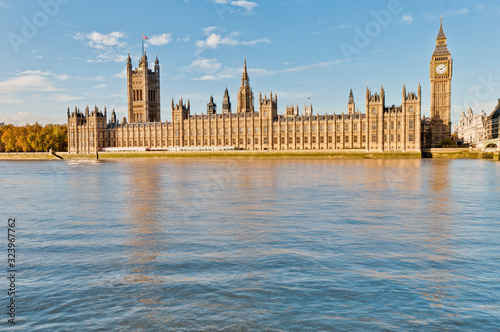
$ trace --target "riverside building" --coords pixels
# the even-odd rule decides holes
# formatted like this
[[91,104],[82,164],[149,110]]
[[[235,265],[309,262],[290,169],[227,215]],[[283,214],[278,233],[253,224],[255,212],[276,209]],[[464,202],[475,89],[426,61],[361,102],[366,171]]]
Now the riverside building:
[[416,92],[408,92],[403,84],[401,95],[401,106],[386,105],[384,87],[374,93],[367,87],[365,94],[365,113],[359,112],[356,106],[352,89],[348,97],[347,112],[339,114],[313,114],[312,105],[304,108],[303,114],[299,114],[298,106],[287,106],[285,114],[278,114],[278,97],[276,93],[259,94],[256,106],[245,59],[241,82],[237,95],[236,112],[232,111],[228,88],[224,93],[222,110],[219,114],[212,96],[207,106],[207,114],[192,114],[189,99],[186,103],[182,98],[177,103],[171,100],[171,122],[162,122],[160,111],[160,68],[157,56],[152,70],[149,66],[146,53],[141,57],[138,68],[132,69],[130,54],[127,60],[128,119],[117,120],[113,109],[109,120],[106,108],[81,111],[77,108],[72,113],[68,107],[68,148],[70,153],[94,153],[101,150],[161,149],[175,149],[198,150],[231,148],[249,150],[324,150],[363,149],[368,152],[399,151],[419,151],[422,147],[434,145],[451,135],[451,90],[452,62],[451,55],[448,51],[441,21],[436,47],[430,63],[431,97],[431,118],[421,118],[421,88],[419,83]]

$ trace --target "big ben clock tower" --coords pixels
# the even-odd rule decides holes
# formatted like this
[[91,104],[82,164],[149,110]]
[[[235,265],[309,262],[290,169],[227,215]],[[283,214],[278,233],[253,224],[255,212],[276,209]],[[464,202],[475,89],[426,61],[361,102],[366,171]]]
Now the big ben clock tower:
[[430,64],[431,102],[430,100],[431,114],[431,140],[432,146],[436,146],[445,139],[450,137],[451,133],[451,90],[452,68],[452,58],[447,46],[446,35],[444,34],[441,16],[441,26],[436,41],[436,47],[431,59]]

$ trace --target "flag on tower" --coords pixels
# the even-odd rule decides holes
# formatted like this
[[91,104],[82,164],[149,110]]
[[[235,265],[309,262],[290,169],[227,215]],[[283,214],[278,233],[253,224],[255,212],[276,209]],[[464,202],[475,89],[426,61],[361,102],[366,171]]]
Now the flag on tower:
[[148,40],[148,37],[144,35],[142,35],[143,39]]

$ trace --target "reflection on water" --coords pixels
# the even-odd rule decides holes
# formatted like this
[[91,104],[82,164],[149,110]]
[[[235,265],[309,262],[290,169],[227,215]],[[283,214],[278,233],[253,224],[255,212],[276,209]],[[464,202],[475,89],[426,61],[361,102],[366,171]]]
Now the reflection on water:
[[[498,277],[500,270],[498,242],[499,225],[496,197],[500,188],[499,163],[471,160],[329,160],[129,160],[91,163],[0,163],[0,182],[13,198],[5,213],[23,219],[23,278],[20,296],[24,302],[18,330],[49,329],[53,331],[88,329],[119,330],[339,330],[405,329],[497,330],[500,292]],[[25,200],[34,202],[35,210],[26,209]]]

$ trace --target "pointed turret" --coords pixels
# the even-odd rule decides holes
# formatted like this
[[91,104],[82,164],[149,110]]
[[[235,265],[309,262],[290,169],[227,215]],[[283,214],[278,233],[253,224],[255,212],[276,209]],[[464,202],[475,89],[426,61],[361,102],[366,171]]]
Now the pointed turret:
[[208,115],[212,115],[216,114],[216,109],[217,107],[215,103],[214,104],[213,96],[211,95],[209,103],[207,105],[207,113]]
[[227,87],[226,88],[224,93],[223,102],[223,106],[222,113],[225,114],[230,114],[231,112],[231,104],[229,95]]
[[350,90],[348,106],[348,114],[354,114],[355,112],[355,105],[353,93],[351,88]]
[[159,64],[158,55],[156,55],[155,64],[155,69],[154,67],[155,72],[159,72]]

